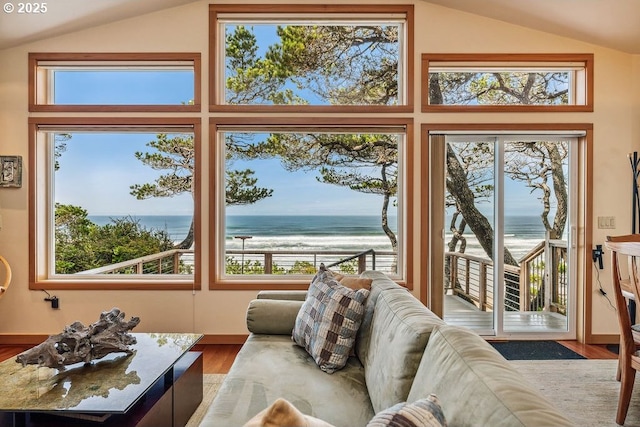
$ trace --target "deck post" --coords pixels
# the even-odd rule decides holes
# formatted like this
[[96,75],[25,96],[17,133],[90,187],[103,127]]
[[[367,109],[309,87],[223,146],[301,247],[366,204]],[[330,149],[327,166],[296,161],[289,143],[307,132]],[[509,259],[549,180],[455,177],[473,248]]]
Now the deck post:
[[548,230],[545,234],[545,266],[543,287],[544,291],[543,311],[550,311],[551,306],[552,288],[552,276],[551,272],[554,267],[554,259],[551,248],[550,239],[550,234]]
[[272,274],[273,260],[273,254],[270,252],[265,252],[264,255],[264,273],[267,274]]
[[487,274],[487,264],[482,261],[479,265],[479,306],[481,311],[486,311],[487,289],[487,282],[486,278]]

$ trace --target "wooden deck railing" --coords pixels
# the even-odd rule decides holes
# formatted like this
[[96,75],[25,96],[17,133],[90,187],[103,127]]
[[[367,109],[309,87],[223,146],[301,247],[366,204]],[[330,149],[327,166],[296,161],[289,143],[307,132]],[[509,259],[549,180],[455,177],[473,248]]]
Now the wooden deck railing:
[[[505,311],[551,311],[566,314],[568,285],[566,268],[567,246],[565,241],[547,239],[536,246],[521,260],[519,266],[504,265]],[[397,254],[392,251],[366,251],[359,253],[348,251],[292,251],[230,250],[225,253],[227,260],[227,274],[240,274],[241,270],[236,271],[228,265],[243,265],[242,274],[313,274],[322,262],[329,265],[351,258],[348,263],[342,263],[340,268],[349,273],[359,273],[367,269],[375,269],[386,272],[394,273]],[[482,311],[493,311],[493,263],[490,259],[457,252],[446,252],[445,259],[448,264],[447,288],[456,295],[474,304]],[[186,274],[193,272],[193,250],[175,249],[77,273],[82,274]]]
[[[504,265],[505,311],[553,311],[566,315],[566,309],[568,286],[566,267],[567,245],[565,241],[547,239],[539,244],[520,260],[520,266]],[[493,311],[493,260],[457,252],[445,252],[445,261],[448,265],[447,289],[456,295],[474,304],[482,311]]]
[[[361,252],[347,251],[298,251],[226,250],[226,256],[234,258],[235,262],[240,261],[244,255],[245,274],[314,274],[322,263],[328,266],[334,265],[348,273],[360,273],[366,270],[378,270],[395,274],[395,269],[397,253],[392,251],[377,251],[369,250]],[[227,274],[239,274],[227,265]]]
[[[383,251],[379,252],[371,250],[361,252],[345,251],[290,251],[230,250],[225,253],[227,260],[227,274],[265,274],[314,274],[322,262],[328,265],[337,265],[336,268],[350,273],[360,273],[368,269],[378,269],[389,272],[394,268],[397,254],[391,251]],[[186,274],[193,272],[194,258],[193,250],[174,249],[76,273],[81,274]],[[233,270],[233,266],[238,266],[238,271]],[[239,267],[244,264],[243,268]]]
[[89,270],[76,273],[78,274],[179,274],[192,273],[194,251],[183,249],[173,249],[170,250],[133,259]]

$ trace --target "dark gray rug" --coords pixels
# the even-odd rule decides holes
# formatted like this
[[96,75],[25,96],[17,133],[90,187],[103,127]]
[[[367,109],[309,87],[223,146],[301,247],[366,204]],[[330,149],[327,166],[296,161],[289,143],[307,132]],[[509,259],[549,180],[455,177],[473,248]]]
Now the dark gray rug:
[[508,360],[546,360],[569,359],[586,359],[583,356],[554,341],[544,340],[546,341],[518,341],[490,342],[490,344]]

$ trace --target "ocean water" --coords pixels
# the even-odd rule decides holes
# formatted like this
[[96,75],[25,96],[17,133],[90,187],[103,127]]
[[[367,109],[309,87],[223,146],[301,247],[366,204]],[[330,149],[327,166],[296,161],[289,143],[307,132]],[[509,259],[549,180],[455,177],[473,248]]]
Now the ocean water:
[[[227,216],[225,247],[230,250],[242,248],[242,241],[235,236],[252,236],[245,240],[245,249],[316,250],[334,250],[359,251],[372,248],[378,251],[391,251],[391,245],[388,238],[382,231],[379,216],[259,216]],[[545,232],[539,216],[512,216],[505,218],[505,245],[515,257],[519,258],[544,239]],[[142,225],[148,228],[166,230],[174,241],[181,241],[187,234],[191,221],[191,216],[146,216],[132,216]],[[476,239],[468,228],[467,245],[467,253],[482,256],[486,256]],[[113,217],[107,216],[91,216],[88,218],[100,226],[111,222]],[[389,219],[391,230],[397,232],[397,221],[393,217]],[[445,241],[449,240],[451,234],[446,232]]]

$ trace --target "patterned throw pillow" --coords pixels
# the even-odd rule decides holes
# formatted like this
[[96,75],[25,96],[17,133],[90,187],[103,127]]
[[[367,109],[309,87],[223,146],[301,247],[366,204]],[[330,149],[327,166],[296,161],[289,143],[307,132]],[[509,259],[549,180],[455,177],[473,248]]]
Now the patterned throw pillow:
[[427,398],[419,400],[413,403],[409,404],[405,402],[399,403],[375,415],[373,419],[368,423],[366,427],[447,427],[446,420],[439,401],[436,395],[432,394]]
[[307,297],[297,316],[292,336],[293,340],[311,355],[321,370],[331,374],[345,366],[354,346],[356,335],[361,323],[364,312],[364,304],[369,293],[365,288],[355,291],[339,284],[327,270],[321,265],[309,288]]

